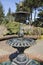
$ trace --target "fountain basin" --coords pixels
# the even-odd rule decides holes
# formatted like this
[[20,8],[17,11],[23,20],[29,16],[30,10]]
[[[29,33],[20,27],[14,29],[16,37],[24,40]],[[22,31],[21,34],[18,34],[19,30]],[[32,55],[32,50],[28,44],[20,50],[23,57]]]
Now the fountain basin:
[[7,41],[8,44],[14,47],[29,47],[35,44],[35,40],[30,38],[29,39],[27,38],[21,38],[17,37],[19,38],[14,38]]
[[18,38],[20,37],[16,38],[14,38],[7,41],[8,44],[15,48],[17,48],[19,52],[23,52],[26,48],[28,48],[33,45],[35,44],[35,40],[31,38],[26,38],[22,37]]

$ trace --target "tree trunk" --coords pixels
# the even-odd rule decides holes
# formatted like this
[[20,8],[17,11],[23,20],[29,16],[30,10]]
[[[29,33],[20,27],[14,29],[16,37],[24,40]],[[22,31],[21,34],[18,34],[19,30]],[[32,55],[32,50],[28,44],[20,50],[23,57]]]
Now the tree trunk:
[[36,8],[35,8],[34,19],[35,22],[36,15],[37,11],[36,13]]
[[30,25],[32,22],[32,6],[30,9],[30,14],[31,18],[30,21]]

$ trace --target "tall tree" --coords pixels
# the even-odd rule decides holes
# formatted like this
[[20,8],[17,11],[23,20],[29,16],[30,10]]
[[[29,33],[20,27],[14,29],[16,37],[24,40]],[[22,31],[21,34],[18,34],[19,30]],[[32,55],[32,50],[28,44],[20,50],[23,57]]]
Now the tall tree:
[[10,16],[11,14],[11,8],[9,8],[8,11],[7,16]]
[[19,5],[20,4],[16,3],[16,11],[19,11],[20,9]]
[[41,0],[33,0],[33,9],[35,10],[34,19],[34,21],[36,16],[37,10],[37,8],[41,7],[42,5],[43,7],[43,1]]
[[12,17],[11,12],[11,8],[8,9],[7,17],[8,21],[12,22],[11,21]]
[[31,15],[30,24],[32,20],[32,16],[33,6],[33,0],[24,0],[23,4],[24,2],[24,7],[27,7],[27,9],[30,9],[30,17]]
[[42,6],[43,2],[43,0],[24,0],[24,5],[25,7],[28,6],[26,7],[31,9],[30,10],[31,19],[32,21],[32,16],[33,8],[35,10],[34,19],[35,19],[37,11],[36,13],[36,11],[38,7]]
[[43,27],[43,11],[41,11],[40,13],[39,11],[38,17],[40,17],[36,19],[33,23],[33,25]]
[[40,26],[42,26],[43,28],[43,10],[37,15],[39,16],[38,20],[40,24]]
[[3,6],[2,5],[0,1],[0,23],[2,23],[4,16]]

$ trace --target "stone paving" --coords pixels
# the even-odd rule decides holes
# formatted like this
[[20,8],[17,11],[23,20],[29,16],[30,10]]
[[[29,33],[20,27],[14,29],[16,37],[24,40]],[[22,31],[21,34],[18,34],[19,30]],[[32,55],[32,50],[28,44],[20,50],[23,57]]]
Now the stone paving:
[[8,32],[6,27],[4,25],[0,25],[0,37],[4,37],[2,36],[4,35]]
[[24,52],[26,55],[26,56],[39,61],[43,61],[43,39],[41,40],[37,40],[35,45],[25,50]]
[[9,60],[10,53],[11,54],[18,52],[17,51],[17,49],[13,48],[7,44],[6,45],[6,41],[0,41],[0,62],[3,62]]

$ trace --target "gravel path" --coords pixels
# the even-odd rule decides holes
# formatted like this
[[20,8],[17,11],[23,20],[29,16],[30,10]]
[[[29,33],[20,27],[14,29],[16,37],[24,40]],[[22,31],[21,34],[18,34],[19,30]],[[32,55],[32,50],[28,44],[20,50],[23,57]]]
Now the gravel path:
[[43,61],[43,39],[41,40],[37,40],[35,45],[25,50],[24,52],[27,56],[31,58],[39,61]]
[[0,37],[4,37],[2,36],[8,32],[6,27],[4,25],[0,25]]
[[7,44],[6,45],[6,41],[0,41],[0,62],[8,61],[9,60],[9,56],[12,54],[16,53],[17,49],[13,48]]

